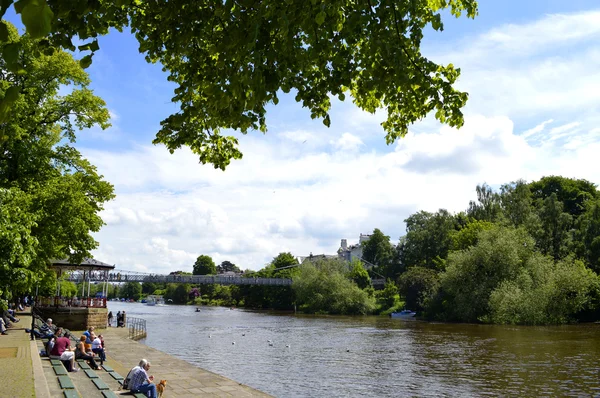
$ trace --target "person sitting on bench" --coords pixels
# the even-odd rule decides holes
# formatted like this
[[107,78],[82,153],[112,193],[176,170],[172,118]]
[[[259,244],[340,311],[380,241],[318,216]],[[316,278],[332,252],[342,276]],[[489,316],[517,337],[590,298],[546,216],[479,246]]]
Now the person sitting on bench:
[[75,367],[75,355],[74,351],[71,346],[70,334],[69,332],[65,332],[64,336],[56,338],[56,341],[50,353],[53,356],[57,356],[64,364],[68,371],[73,372],[77,372],[79,369]]

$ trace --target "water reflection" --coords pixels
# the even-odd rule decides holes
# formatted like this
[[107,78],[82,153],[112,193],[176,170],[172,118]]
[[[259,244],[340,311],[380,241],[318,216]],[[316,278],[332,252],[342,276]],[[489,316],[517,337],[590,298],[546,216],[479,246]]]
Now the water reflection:
[[376,317],[295,316],[203,307],[201,312],[195,312],[195,307],[170,306],[158,307],[111,302],[108,308],[114,312],[125,309],[127,314],[147,319],[148,337],[143,343],[189,361],[196,365],[279,397],[370,396],[528,396],[588,396],[600,393],[598,357],[600,353],[599,325],[584,325],[560,327],[506,327],[483,325],[456,325],[413,322]]

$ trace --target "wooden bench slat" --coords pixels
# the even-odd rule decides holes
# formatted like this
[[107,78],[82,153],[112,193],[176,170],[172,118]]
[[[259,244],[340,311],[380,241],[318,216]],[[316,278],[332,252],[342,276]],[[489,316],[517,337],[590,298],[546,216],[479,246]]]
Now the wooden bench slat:
[[66,370],[62,364],[60,365],[53,366],[54,371],[57,376],[62,376],[67,375],[67,371]]
[[53,366],[62,365],[62,362],[58,359],[51,359],[50,361]]
[[75,388],[72,382],[69,377],[70,376],[58,376],[59,383],[62,389],[73,389]]
[[114,371],[109,373],[113,378],[114,379],[118,381],[120,380],[124,380],[124,378],[120,375]]
[[103,390],[102,393],[105,398],[117,398],[118,396],[113,392],[109,390]]

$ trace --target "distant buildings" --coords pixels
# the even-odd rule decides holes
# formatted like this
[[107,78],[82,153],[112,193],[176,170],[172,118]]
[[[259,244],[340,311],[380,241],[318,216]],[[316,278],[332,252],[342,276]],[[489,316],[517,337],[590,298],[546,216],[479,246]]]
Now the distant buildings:
[[326,259],[340,258],[348,262],[350,262],[355,259],[361,259],[363,251],[362,248],[362,243],[368,241],[371,235],[360,233],[359,240],[358,244],[354,244],[349,246],[346,239],[341,239],[341,246],[338,250],[336,255],[332,255],[322,254],[313,255],[312,253],[308,256],[301,256],[297,257],[299,263],[301,264],[307,261],[314,261]]

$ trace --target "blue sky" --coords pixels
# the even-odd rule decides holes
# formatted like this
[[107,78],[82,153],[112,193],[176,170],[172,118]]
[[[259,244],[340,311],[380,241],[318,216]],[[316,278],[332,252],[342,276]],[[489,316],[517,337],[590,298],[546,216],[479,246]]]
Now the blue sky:
[[458,86],[470,93],[465,126],[458,131],[442,126],[430,117],[412,127],[410,135],[390,146],[385,145],[381,114],[371,115],[357,109],[348,101],[332,105],[332,127],[327,129],[288,95],[268,111],[268,134],[253,132],[240,139],[244,160],[234,162],[224,173],[200,164],[187,148],[170,155],[163,147],[150,145],[162,119],[178,109],[170,100],[173,88],[160,66],[147,64],[130,33],[112,33],[100,39],[100,48],[89,71],[94,91],[105,100],[113,116],[113,127],[107,130],[93,129],[79,133],[77,146],[116,187],[117,198],[106,206],[103,216],[107,224],[95,237],[101,244],[94,257],[123,269],[160,273],[178,270],[190,271],[197,255],[210,254],[217,263],[228,259],[243,268],[260,269],[282,250],[301,256],[311,253],[335,253],[343,237],[356,244],[359,235],[380,228],[395,241],[405,232],[403,220],[417,210],[435,211],[442,207],[454,212],[466,209],[468,201],[475,198],[475,185],[484,182],[494,186],[521,178],[531,180],[553,174],[581,178],[600,183],[597,155],[600,151],[600,7],[597,1],[480,1],[480,14],[475,20],[446,18],[444,32],[427,32],[422,51],[435,61],[454,64],[463,70]]

